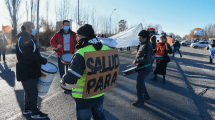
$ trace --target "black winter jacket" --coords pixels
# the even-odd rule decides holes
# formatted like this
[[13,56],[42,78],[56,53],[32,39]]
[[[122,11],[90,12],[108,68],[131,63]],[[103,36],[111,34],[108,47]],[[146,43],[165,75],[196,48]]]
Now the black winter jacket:
[[180,44],[177,40],[173,45],[174,49],[177,47],[179,47],[180,49]]
[[22,81],[32,79],[36,79],[40,77],[41,75],[41,64],[45,64],[47,63],[47,59],[42,57],[40,54],[39,50],[36,45],[36,41],[32,39],[31,33],[23,32],[18,35],[18,40],[16,46],[16,54],[18,62],[16,64],[16,69],[17,81]]
[[[138,51],[136,57],[135,61],[138,65],[138,67],[149,64],[151,64],[152,60],[153,51],[153,47],[150,41],[146,41],[142,43],[141,43]],[[151,66],[144,68],[144,70],[149,71],[151,70]]]

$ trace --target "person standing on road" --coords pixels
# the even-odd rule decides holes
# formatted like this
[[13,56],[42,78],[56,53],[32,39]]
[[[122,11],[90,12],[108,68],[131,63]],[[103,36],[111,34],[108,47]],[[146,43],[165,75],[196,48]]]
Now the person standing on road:
[[[206,48],[209,49],[211,48],[209,47],[215,47],[215,40],[212,40],[212,44],[211,44]],[[210,62],[208,63],[213,63],[213,61],[211,57],[211,54],[210,57]]]
[[144,105],[144,100],[149,100],[150,98],[147,91],[145,84],[146,77],[148,76],[151,71],[152,68],[151,63],[152,61],[153,47],[149,39],[150,39],[149,32],[144,30],[143,30],[137,35],[139,36],[140,46],[135,59],[133,62],[133,65],[137,65],[137,67],[140,67],[145,65],[149,65],[150,66],[146,67],[145,68],[138,71],[137,78],[136,87],[138,100],[131,105],[137,106],[140,105]]
[[180,55],[180,59],[182,56],[182,55],[179,49],[180,49],[180,44],[178,40],[177,39],[173,45],[174,48],[173,53],[173,58],[175,53],[177,50]]
[[3,61],[5,62],[6,61],[5,57],[6,47],[8,44],[8,43],[6,39],[3,34],[0,36],[0,62],[1,60],[1,53],[3,56]]
[[127,47],[127,51],[130,51],[130,47]]
[[166,70],[167,65],[170,61],[170,59],[168,55],[169,54],[167,53],[172,54],[172,50],[170,46],[167,42],[167,40],[166,36],[161,36],[161,38],[160,38],[162,42],[158,42],[157,44],[157,48],[154,52],[157,54],[155,55],[159,55],[163,56],[163,59],[159,60],[161,59],[157,59],[156,62],[156,67],[154,71],[154,75],[155,75],[153,79],[150,80],[157,81],[157,74],[163,75],[163,84],[165,84],[165,80]]
[[24,22],[21,28],[22,32],[17,36],[18,40],[16,46],[16,54],[18,62],[16,64],[16,71],[17,81],[21,81],[23,87],[25,92],[25,102],[23,114],[25,115],[27,114],[31,114],[31,118],[45,118],[49,115],[41,112],[37,107],[38,88],[37,87],[38,79],[41,75],[41,64],[45,64],[47,63],[47,59],[42,57],[41,56],[35,40],[33,40],[33,36],[36,35],[36,31],[34,28],[34,24],[31,22]]
[[94,120],[106,120],[103,111],[104,93],[98,94],[91,97],[83,98],[85,99],[82,98],[85,85],[86,75],[86,69],[84,53],[87,52],[101,51],[106,50],[110,50],[110,48],[102,44],[96,37],[94,33],[94,31],[91,25],[87,24],[85,24],[85,25],[79,28],[77,32],[78,44],[77,42],[76,48],[79,50],[73,55],[71,65],[69,69],[65,75],[63,77],[61,82],[61,86],[62,88],[66,88],[72,84],[76,84],[78,87],[76,88],[72,87],[72,96],[74,99],[76,103],[76,108],[77,120],[90,120],[92,115],[93,115]]
[[[154,34],[152,37],[151,35],[150,41],[153,47],[153,51],[157,50],[156,49],[156,36]],[[154,61],[154,59],[152,59],[151,65],[153,65]],[[155,55],[154,51],[153,53],[153,57]]]
[[[65,73],[65,71],[64,67],[65,63],[62,61],[61,60],[61,56],[66,53],[70,53],[74,54],[75,50],[76,38],[76,33],[72,31],[71,30],[69,26],[70,25],[68,20],[64,20],[63,23],[62,27],[63,27],[59,32],[55,33],[55,34],[52,39],[51,37],[50,43],[53,47],[58,48],[57,57],[58,55],[58,66],[61,79],[62,77]],[[67,69],[69,66],[70,65],[66,65]]]

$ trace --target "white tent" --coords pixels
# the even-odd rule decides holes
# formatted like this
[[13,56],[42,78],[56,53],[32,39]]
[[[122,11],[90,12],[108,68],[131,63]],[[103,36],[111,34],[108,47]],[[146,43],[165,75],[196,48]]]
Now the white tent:
[[139,43],[138,35],[141,30],[143,30],[142,24],[140,24],[130,29],[128,29],[113,36],[109,38],[99,38],[103,44],[108,46],[111,47],[120,48],[125,47],[129,47],[138,45]]

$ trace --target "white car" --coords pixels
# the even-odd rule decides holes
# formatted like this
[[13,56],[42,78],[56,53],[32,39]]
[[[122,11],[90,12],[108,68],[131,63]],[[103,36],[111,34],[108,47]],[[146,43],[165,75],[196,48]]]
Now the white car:
[[192,43],[190,46],[190,47],[195,48],[204,48],[210,46],[208,45],[212,43],[209,41],[199,41],[201,42]]

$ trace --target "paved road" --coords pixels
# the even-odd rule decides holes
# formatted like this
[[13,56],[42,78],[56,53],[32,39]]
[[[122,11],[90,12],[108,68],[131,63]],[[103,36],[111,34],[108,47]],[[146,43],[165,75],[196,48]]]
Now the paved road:
[[[210,120],[215,119],[214,109],[215,103],[215,99],[213,95],[215,88],[214,80],[215,76],[214,72],[215,64],[209,64],[207,56],[208,52],[206,51],[193,49],[188,47],[182,47],[183,58],[180,58],[176,53],[175,58],[171,57],[171,61],[168,65],[167,74],[167,84],[163,85],[161,75],[156,82],[148,80],[153,77],[152,72],[148,77],[146,84],[149,93],[151,97],[150,101],[146,102],[144,107],[140,108],[134,107],[130,104],[136,100],[136,91],[135,87],[136,81],[136,73],[128,76],[123,76],[121,71],[125,70],[127,65],[131,64],[135,56],[130,53],[136,49],[131,48],[131,52],[123,51],[119,51],[121,64],[117,87],[109,91],[105,95],[105,99],[104,104],[105,114],[108,120],[181,120]],[[7,60],[6,64],[2,63],[0,65],[0,105],[0,120],[30,120],[30,115],[22,116],[21,112],[23,109],[23,100],[24,92],[20,82],[17,82],[15,76],[15,66],[16,58],[14,54],[7,54]],[[47,95],[38,98],[39,100],[38,106],[40,107],[42,111],[48,113],[50,117],[45,120],[76,120],[75,105],[73,100],[70,95],[64,94],[59,84],[60,78],[58,72],[53,82]],[[54,55],[50,60],[53,63],[57,65],[57,59]],[[47,56],[52,52],[48,51],[46,52],[42,52],[42,55]],[[204,90],[208,87],[211,87],[204,92]]]

